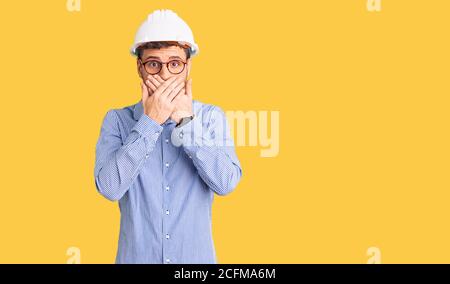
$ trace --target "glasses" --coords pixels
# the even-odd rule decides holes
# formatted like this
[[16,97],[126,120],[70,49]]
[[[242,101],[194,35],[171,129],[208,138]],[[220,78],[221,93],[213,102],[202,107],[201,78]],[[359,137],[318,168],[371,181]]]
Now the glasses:
[[139,58],[140,63],[144,66],[145,71],[149,74],[154,75],[160,72],[162,68],[163,64],[165,64],[169,72],[173,74],[179,74],[184,71],[185,66],[187,63],[180,60],[172,60],[167,62],[163,62],[156,60],[151,60],[144,62],[146,63],[142,62]]

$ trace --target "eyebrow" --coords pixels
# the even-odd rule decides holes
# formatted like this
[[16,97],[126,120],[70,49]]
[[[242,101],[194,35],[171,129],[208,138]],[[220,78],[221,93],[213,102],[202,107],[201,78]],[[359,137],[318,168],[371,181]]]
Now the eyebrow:
[[[156,59],[161,60],[161,58],[156,56],[150,56],[146,58],[145,61],[147,61],[149,59]],[[170,56],[169,59],[178,59],[182,60],[183,59],[178,56]]]

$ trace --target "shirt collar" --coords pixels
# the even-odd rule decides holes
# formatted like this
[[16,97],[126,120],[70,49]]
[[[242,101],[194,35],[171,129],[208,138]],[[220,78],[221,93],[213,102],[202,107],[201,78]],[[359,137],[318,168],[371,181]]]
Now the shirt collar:
[[[143,113],[143,109],[142,100],[139,101],[139,102],[134,105],[133,110],[133,118],[137,121],[139,120]],[[170,118],[169,118],[163,123],[164,125],[169,124],[176,124],[176,122]]]

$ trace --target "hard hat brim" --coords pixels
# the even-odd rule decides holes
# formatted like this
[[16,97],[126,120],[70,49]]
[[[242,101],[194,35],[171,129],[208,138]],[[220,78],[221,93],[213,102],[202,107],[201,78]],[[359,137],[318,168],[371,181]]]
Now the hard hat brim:
[[[194,43],[190,43],[182,41],[176,41],[179,42],[181,44],[187,45],[189,47],[190,51],[190,56],[192,57],[198,55],[199,51],[198,45]],[[130,52],[133,56],[137,56],[137,51],[138,47],[147,43],[149,42],[140,42],[142,43],[137,43],[132,46],[130,50]],[[153,41],[148,41],[151,42]],[[168,39],[167,41],[169,41]]]

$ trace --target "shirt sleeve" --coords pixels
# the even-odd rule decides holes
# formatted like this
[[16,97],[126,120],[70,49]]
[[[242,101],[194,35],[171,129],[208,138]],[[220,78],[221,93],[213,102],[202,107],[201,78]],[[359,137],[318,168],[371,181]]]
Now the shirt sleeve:
[[126,139],[122,142],[119,126],[118,116],[115,110],[108,111],[103,120],[98,141],[96,145],[96,156],[94,174],[96,187],[99,193],[109,200],[114,201],[119,200],[128,190],[138,175],[146,159],[155,147],[158,138],[162,131],[162,126],[160,125],[145,114],[143,114],[133,127]]
[[235,151],[233,138],[231,137],[229,126],[224,113],[220,108],[214,107],[209,120],[206,124],[201,117],[196,117],[189,122],[182,126],[174,128],[172,135],[172,142],[177,146],[182,146],[187,154],[192,158],[194,165],[203,181],[218,195],[227,195],[233,191],[242,177],[242,171],[241,166]]

